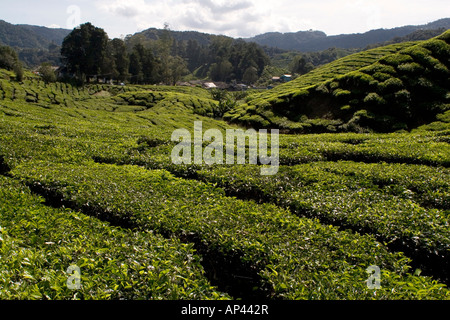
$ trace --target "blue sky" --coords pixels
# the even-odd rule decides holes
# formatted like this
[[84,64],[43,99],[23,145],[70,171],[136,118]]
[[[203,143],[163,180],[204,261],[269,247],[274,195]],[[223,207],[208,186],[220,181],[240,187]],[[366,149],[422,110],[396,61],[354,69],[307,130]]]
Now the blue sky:
[[167,22],[172,30],[189,30],[240,37],[248,37],[271,31],[290,32],[313,29],[323,31],[329,35],[345,33],[358,33],[379,28],[390,28],[413,24],[424,24],[442,18],[450,17],[450,1],[444,0],[319,0],[310,1],[294,0],[130,0],[0,0],[0,19],[15,24],[30,24],[53,27],[72,28],[81,23],[90,22],[106,31],[111,38],[134,33],[151,27],[162,28]]

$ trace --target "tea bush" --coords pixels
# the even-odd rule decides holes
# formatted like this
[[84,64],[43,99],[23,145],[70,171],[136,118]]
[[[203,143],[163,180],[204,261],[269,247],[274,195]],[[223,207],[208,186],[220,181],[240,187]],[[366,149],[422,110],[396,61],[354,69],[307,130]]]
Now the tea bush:
[[[32,194],[29,189],[10,179],[0,176],[0,222],[1,228],[0,245],[0,298],[5,299],[22,299],[31,300],[38,299],[53,300],[80,299],[85,300],[96,299],[156,299],[225,299],[230,297],[213,288],[204,276],[203,268],[191,245],[183,244],[175,240],[167,240],[150,232],[140,232],[118,228],[70,209],[55,209],[44,204],[42,199]],[[67,272],[70,265],[81,268],[80,288],[70,288],[67,284],[72,274]]]

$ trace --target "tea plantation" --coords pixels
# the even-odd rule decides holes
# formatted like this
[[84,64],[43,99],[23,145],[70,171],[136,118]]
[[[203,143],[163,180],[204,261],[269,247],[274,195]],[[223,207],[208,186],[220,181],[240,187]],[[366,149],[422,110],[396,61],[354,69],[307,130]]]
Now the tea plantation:
[[[214,117],[218,104],[205,89],[184,87],[91,85],[76,87],[63,83],[45,83],[29,72],[20,84],[9,71],[0,71],[0,299],[51,299],[206,300],[250,298],[267,299],[367,300],[450,299],[449,281],[450,241],[450,119],[444,103],[448,97],[448,32],[439,38],[426,42],[402,44],[376,49],[335,62],[274,90],[250,95],[224,118],[236,123],[288,129],[309,127],[293,118],[305,99],[316,94],[338,96],[343,107],[361,116],[360,106],[367,106],[366,115],[375,110],[368,97],[372,92],[399,112],[394,100],[399,91],[409,91],[411,114],[425,103],[414,98],[415,84],[406,83],[406,72],[423,72],[436,104],[428,106],[435,115],[422,123],[404,120],[408,131],[376,133],[336,133],[280,136],[280,167],[277,175],[261,176],[260,165],[174,165],[170,154],[176,143],[170,140],[174,129],[184,128],[193,133],[194,121],[203,121],[203,130],[239,128]],[[282,117],[267,117],[264,123],[243,120],[276,109]],[[371,287],[368,267],[380,267],[380,286]],[[79,288],[71,288],[68,284],[73,266],[80,269]]]
[[400,130],[410,130],[434,120],[437,115],[449,110],[450,97],[448,91],[450,84],[450,30],[441,35],[427,41],[401,43],[353,54],[318,68],[302,76],[287,84],[277,87],[273,90],[250,96],[241,104],[225,115],[225,120],[258,128],[276,127],[288,132],[299,133],[348,132],[392,132]]

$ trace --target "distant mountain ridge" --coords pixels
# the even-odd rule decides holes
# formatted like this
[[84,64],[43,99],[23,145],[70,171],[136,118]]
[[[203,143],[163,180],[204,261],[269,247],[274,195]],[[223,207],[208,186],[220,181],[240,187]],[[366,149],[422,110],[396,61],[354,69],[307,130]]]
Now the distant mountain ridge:
[[[186,41],[193,40],[197,41],[201,45],[209,45],[214,38],[219,36],[217,35],[209,34],[196,31],[175,31],[171,30],[170,33],[174,40],[179,41]],[[127,36],[127,39],[143,37],[147,40],[158,40],[163,36],[164,30],[155,28],[152,28],[136,33],[133,35]]]
[[58,45],[61,45],[64,39],[72,30],[60,28],[51,28],[39,26],[21,24],[20,27],[27,29],[32,32]]
[[61,46],[63,39],[72,31],[67,29],[58,29],[28,25],[13,25],[0,19],[0,44],[22,49],[48,49],[49,45],[53,43]]
[[296,50],[306,52],[322,51],[332,47],[347,49],[354,48],[364,48],[371,44],[385,42],[397,37],[402,37],[419,30],[428,30],[444,28],[450,30],[450,18],[445,18],[423,25],[413,25],[400,27],[389,29],[382,29],[372,30],[364,33],[352,34],[346,34],[331,36],[327,36],[324,32],[318,31],[301,31],[294,33],[286,33],[272,32],[245,39],[244,40],[251,42],[255,42],[261,46],[275,47],[286,50]]
[[[450,18],[445,18],[423,25],[412,25],[388,29],[381,29],[373,30],[363,33],[328,36],[323,31],[302,31],[291,33],[269,32],[250,38],[243,38],[248,42],[254,42],[260,45],[287,50],[296,50],[305,52],[322,51],[333,47],[346,49],[359,48],[364,48],[373,44],[385,42],[397,37],[403,37],[416,31],[421,30],[428,30],[444,28],[450,30]],[[64,39],[72,30],[60,28],[60,29],[21,24],[16,25],[0,20],[0,44],[23,49],[47,49],[51,43],[61,45]],[[175,40],[180,41],[196,40],[199,44],[206,45],[210,43],[212,39],[218,35],[204,33],[196,31],[170,31]],[[162,35],[163,29],[151,28],[129,36],[132,37],[143,37],[148,40],[156,40]]]
[[[445,18],[423,25],[414,25],[399,27],[391,29],[384,29],[372,30],[364,33],[352,34],[344,34],[332,36],[327,36],[324,32],[311,30],[292,33],[271,32],[244,39],[245,41],[254,42],[263,46],[274,47],[286,50],[296,50],[305,52],[312,51],[321,51],[332,47],[348,49],[353,48],[363,48],[369,45],[388,41],[396,37],[402,37],[418,30],[427,30],[443,28],[450,29],[450,18]],[[16,25],[0,20],[0,44],[23,49],[27,48],[47,49],[51,43],[58,45],[62,45],[63,39],[72,31],[68,29],[58,29],[22,24]],[[177,40],[197,40],[199,44],[208,44],[216,35],[193,31],[171,31],[172,36]],[[154,28],[149,29],[136,33],[131,37],[142,36],[148,39],[157,40],[161,35],[163,30]]]

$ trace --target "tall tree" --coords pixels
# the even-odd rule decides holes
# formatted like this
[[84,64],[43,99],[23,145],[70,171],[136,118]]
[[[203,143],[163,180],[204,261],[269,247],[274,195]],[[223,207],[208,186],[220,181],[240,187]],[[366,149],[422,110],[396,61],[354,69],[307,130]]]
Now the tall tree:
[[223,59],[223,60],[218,62],[211,65],[210,70],[210,78],[214,81],[227,81],[231,80],[233,70],[233,66],[227,59]]
[[131,82],[134,84],[138,84],[142,82],[143,82],[144,76],[142,70],[142,65],[141,58],[139,54],[136,50],[132,50],[134,51],[131,53],[129,58],[130,60],[129,70]]
[[175,85],[181,78],[189,73],[189,71],[187,67],[187,64],[185,60],[179,56],[173,56],[169,58],[169,67],[170,73],[168,80],[167,84]]
[[23,71],[22,64],[19,60],[18,56],[15,50],[12,48],[8,46],[0,46],[0,68],[2,68],[15,71],[16,76],[16,80],[18,81],[22,81],[23,75]]
[[129,67],[130,61],[124,41],[120,39],[114,38],[110,43],[112,55],[114,59],[115,68],[117,73],[116,78],[120,81],[126,81],[129,77]]
[[189,39],[187,43],[186,54],[186,58],[188,65],[189,70],[192,72],[196,69],[202,64],[201,58],[201,48],[197,40],[193,40]]
[[247,84],[249,85],[253,84],[257,81],[259,77],[257,68],[253,66],[249,66],[245,71],[243,75],[242,81]]
[[172,79],[171,64],[171,52],[174,40],[172,38],[170,29],[168,24],[166,23],[161,37],[158,44],[158,53],[161,63],[161,80],[166,84],[170,83]]
[[132,83],[144,83],[149,84],[156,83],[160,81],[160,63],[154,56],[151,49],[147,49],[141,44],[136,44],[133,48],[132,52],[130,55],[129,71],[131,75]]
[[309,62],[306,59],[303,55],[297,55],[293,60],[290,66],[291,72],[295,74],[296,73],[301,75],[307,73],[313,69],[314,69],[314,66]]
[[56,82],[57,79],[55,71],[53,69],[51,64],[49,63],[42,63],[38,70],[42,78],[46,83],[55,82]]
[[235,44],[233,51],[237,52],[238,59],[235,63],[235,68],[236,78],[243,80],[245,73],[247,73],[245,82],[255,78],[255,73],[257,78],[259,78],[264,70],[265,66],[269,64],[270,60],[261,47],[255,43],[245,43],[241,40]]
[[75,29],[64,39],[61,51],[62,59],[69,72],[75,73],[80,80],[85,81],[87,76],[94,76],[101,73],[101,68],[104,62],[108,41],[108,37],[106,33],[103,29],[95,27],[90,23],[86,23]]

